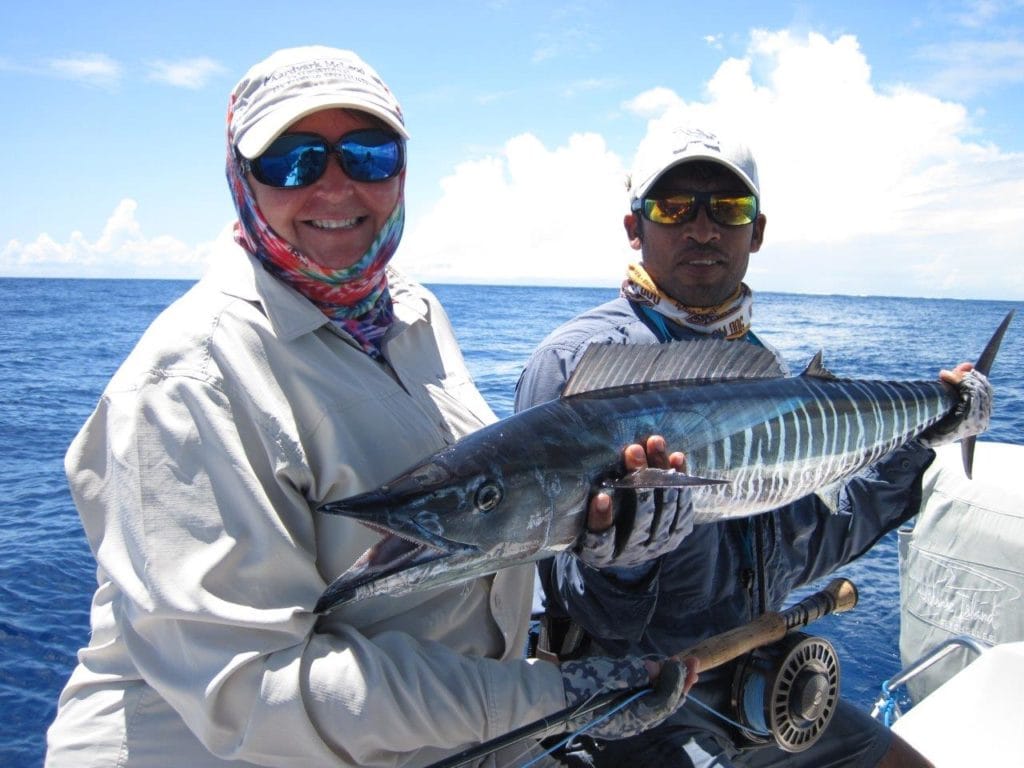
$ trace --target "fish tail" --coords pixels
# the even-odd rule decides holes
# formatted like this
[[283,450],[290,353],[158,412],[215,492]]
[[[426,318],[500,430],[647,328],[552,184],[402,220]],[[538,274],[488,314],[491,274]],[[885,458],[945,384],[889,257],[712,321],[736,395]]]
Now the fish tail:
[[1016,310],[1010,310],[999,325],[975,364],[974,369],[987,376],[988,376],[991,367],[1010,322],[1014,316]]
[[[975,364],[973,368],[987,377],[1009,324],[1015,314],[1015,310],[1010,310],[995,331]],[[961,445],[962,459],[965,473],[968,478],[972,478],[973,458],[976,440],[973,435],[962,440]]]

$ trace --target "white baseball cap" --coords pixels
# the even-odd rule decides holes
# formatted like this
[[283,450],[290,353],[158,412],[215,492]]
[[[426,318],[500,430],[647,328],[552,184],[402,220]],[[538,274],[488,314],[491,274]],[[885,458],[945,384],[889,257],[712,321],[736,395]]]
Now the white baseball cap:
[[645,197],[648,192],[666,172],[683,163],[698,160],[714,162],[727,168],[740,178],[755,196],[760,197],[757,167],[751,151],[745,145],[732,142],[711,132],[695,128],[678,126],[671,129],[656,129],[643,141],[638,149],[635,161],[627,182],[631,203]]
[[233,90],[229,129],[235,145],[243,157],[250,159],[257,157],[290,125],[306,115],[328,108],[348,108],[368,113],[382,120],[403,138],[408,138],[400,105],[379,75],[354,52],[323,46],[308,46],[279,50],[249,69]]

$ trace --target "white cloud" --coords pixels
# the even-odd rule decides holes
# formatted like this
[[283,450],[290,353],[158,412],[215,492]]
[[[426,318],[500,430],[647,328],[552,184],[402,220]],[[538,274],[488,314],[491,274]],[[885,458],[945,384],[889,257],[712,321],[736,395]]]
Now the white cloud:
[[532,63],[537,64],[556,58],[573,57],[595,53],[600,50],[600,42],[587,25],[578,23],[580,9],[569,6],[551,10],[551,26],[555,31],[546,31],[538,35],[539,42],[531,58]]
[[[106,54],[100,53],[90,53],[85,55],[48,59],[39,63],[27,64],[0,57],[0,71],[18,72],[32,75],[53,76],[107,89],[115,89],[124,81],[126,74],[124,66]],[[203,87],[214,77],[226,71],[220,63],[208,57],[198,57],[176,61],[159,60],[147,63],[148,80],[164,83],[171,86],[197,90]]]
[[[856,37],[759,31],[752,34],[745,54],[722,62],[697,99],[688,100],[663,85],[637,94],[623,106],[636,122],[646,122],[649,130],[664,121],[686,121],[730,130],[748,140],[758,157],[768,226],[765,246],[751,259],[750,282],[756,290],[978,298],[1024,298],[1024,274],[1019,234],[1024,228],[1024,158],[982,140],[965,106],[920,89],[877,83]],[[603,136],[586,132],[549,147],[532,134],[513,136],[498,149],[471,146],[465,156],[479,158],[457,165],[441,183],[441,195],[431,206],[412,209],[398,263],[416,276],[432,282],[469,281],[616,286],[635,252],[628,248],[621,222],[627,207],[623,181],[634,147],[610,148]],[[190,247],[168,235],[154,237],[141,233],[131,200],[122,202],[94,243],[76,231],[64,244],[45,234],[26,244],[11,240],[0,252],[0,271],[10,274],[64,274],[200,274],[206,246]]]
[[647,117],[659,115],[670,109],[680,106],[684,101],[671,89],[663,87],[655,87],[645,91],[624,104],[625,109],[637,115]]
[[486,274],[487,281],[511,283],[529,274],[531,282],[597,285],[620,281],[629,251],[621,223],[626,203],[623,165],[597,134],[574,134],[566,145],[550,150],[529,133],[510,138],[499,155],[462,163],[442,183],[442,197],[432,210],[409,224],[397,263],[423,280],[435,282],[472,280]]
[[981,28],[991,23],[1000,15],[1022,5],[1019,0],[968,0],[964,5],[963,9],[953,13],[954,20],[963,26],[970,28]]
[[61,77],[78,81],[91,85],[107,88],[114,88],[120,83],[122,76],[122,66],[105,54],[88,54],[80,57],[51,59],[46,63],[50,72]]
[[155,81],[178,87],[196,90],[203,88],[212,77],[225,72],[224,67],[215,60],[205,57],[175,61],[154,61],[149,64],[150,73],[149,78]]
[[[639,94],[624,106],[635,115],[647,118],[649,130],[664,122],[690,122],[740,135],[753,147],[759,163],[765,211],[769,220],[765,247],[752,260],[750,279],[761,290],[996,298],[1024,296],[1019,233],[1024,227],[1024,156],[978,141],[966,107],[907,87],[887,87],[873,82],[871,69],[855,37],[760,31],[753,33],[745,56],[724,61],[707,84],[702,99],[689,102],[663,86]],[[567,144],[550,150],[529,134],[510,139],[502,152],[458,167],[444,182],[442,197],[433,209],[413,223],[402,250],[407,269],[433,281],[476,279],[533,283],[572,282],[615,286],[633,253],[627,247],[620,223],[626,206],[621,177],[632,156],[620,158],[596,134],[572,135]]]
[[576,81],[571,83],[562,90],[562,95],[567,98],[571,98],[586,93],[607,90],[620,84],[621,80],[617,78],[590,78]]
[[143,277],[150,278],[197,278],[203,271],[211,247],[208,243],[192,248],[167,234],[146,238],[135,218],[137,202],[125,198],[118,205],[106,223],[98,239],[90,241],[79,231],[72,232],[67,242],[61,244],[45,232],[28,244],[11,239],[0,252],[0,274],[7,276]]
[[916,56],[939,66],[938,71],[928,79],[927,87],[930,91],[965,99],[1006,87],[1024,83],[1024,43],[1017,37],[1011,36],[1003,40],[993,39],[948,43],[923,47],[917,51]]

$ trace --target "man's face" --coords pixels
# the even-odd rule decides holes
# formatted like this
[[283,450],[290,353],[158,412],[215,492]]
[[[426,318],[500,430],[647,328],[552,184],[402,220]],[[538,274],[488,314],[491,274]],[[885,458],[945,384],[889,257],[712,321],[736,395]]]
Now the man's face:
[[[660,289],[681,303],[689,306],[708,307],[722,303],[737,290],[747,271],[750,253],[758,251],[762,243],[766,219],[760,212],[754,222],[739,226],[720,225],[711,219],[705,207],[701,205],[694,219],[677,225],[662,225],[643,219],[639,212],[625,216],[624,224],[631,247],[641,251],[644,268]],[[677,166],[664,175],[646,196],[656,198],[683,193],[706,192],[718,194],[749,194],[749,190],[739,178],[727,169],[714,163],[694,161]]]

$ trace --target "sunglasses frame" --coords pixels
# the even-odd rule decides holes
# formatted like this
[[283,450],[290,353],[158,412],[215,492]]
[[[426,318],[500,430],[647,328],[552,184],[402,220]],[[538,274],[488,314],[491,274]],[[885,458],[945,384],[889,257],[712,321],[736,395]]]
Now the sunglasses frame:
[[[664,226],[677,226],[694,221],[701,208],[705,209],[710,219],[720,226],[731,227],[747,226],[755,221],[760,213],[758,196],[750,192],[743,194],[708,192],[679,192],[672,194],[655,197],[646,197],[634,201],[632,207],[633,213],[640,213],[645,220]],[[754,211],[749,221],[738,223],[730,223],[721,220],[715,212],[714,203],[731,198],[754,198]],[[688,214],[676,221],[664,222],[656,221],[650,217],[649,209],[663,201],[670,200],[674,197],[693,197],[693,208]]]
[[[243,172],[252,173],[253,177],[262,184],[279,189],[301,189],[312,185],[321,179],[326,172],[332,155],[336,158],[344,173],[352,180],[359,183],[380,183],[388,181],[396,177],[404,170],[406,162],[405,141],[400,135],[378,128],[363,128],[345,133],[336,142],[331,142],[319,134],[308,132],[285,133],[273,141],[261,155],[252,159],[240,157]],[[261,166],[261,161],[274,146],[283,139],[298,139],[303,138],[309,140],[307,146],[317,146],[325,150],[323,166],[316,177],[304,183],[292,185],[275,183],[266,176]],[[377,179],[364,179],[353,175],[342,147],[345,142],[352,142],[354,137],[367,135],[386,139],[375,144],[356,142],[359,146],[366,147],[382,146],[388,143],[393,144],[397,150],[398,157],[394,171],[387,176]]]

